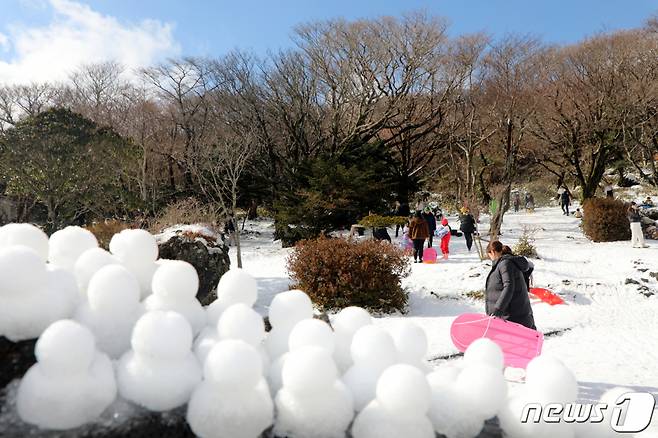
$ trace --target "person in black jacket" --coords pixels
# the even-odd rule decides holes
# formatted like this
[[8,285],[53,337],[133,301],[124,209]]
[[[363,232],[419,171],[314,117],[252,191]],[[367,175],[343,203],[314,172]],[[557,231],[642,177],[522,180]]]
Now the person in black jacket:
[[429,236],[428,241],[428,248],[432,248],[434,234],[437,228],[437,223],[436,218],[432,212],[429,207],[426,207],[422,215],[428,225]]
[[465,238],[468,251],[471,251],[473,240],[473,234],[476,229],[476,222],[474,218],[467,207],[461,208],[461,213],[459,217],[460,223],[460,229],[463,233]]
[[485,306],[487,315],[492,315],[524,326],[536,330],[533,313],[531,308],[526,281],[526,275],[530,269],[530,263],[523,257],[503,253],[503,244],[498,241],[491,241],[487,247],[487,253],[492,262],[492,268],[486,280],[485,295],[486,302]]
[[571,203],[571,195],[567,188],[566,187],[562,187],[559,193],[561,206],[563,213],[563,214],[568,216],[570,214],[569,209],[569,207]]

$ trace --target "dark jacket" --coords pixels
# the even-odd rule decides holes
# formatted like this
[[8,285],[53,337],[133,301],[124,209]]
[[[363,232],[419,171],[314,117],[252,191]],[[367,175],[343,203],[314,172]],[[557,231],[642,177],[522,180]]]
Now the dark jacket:
[[475,230],[475,221],[474,217],[470,214],[459,215],[460,223],[460,230],[465,233],[468,234],[472,234]]
[[408,204],[406,203],[402,203],[404,204],[401,204],[397,211],[397,215],[400,216],[408,217],[410,214],[410,208]]
[[427,223],[424,219],[415,217],[410,221],[409,228],[409,237],[413,240],[426,240],[429,236],[429,231]]
[[570,194],[569,192],[565,190],[560,196],[561,200],[561,203],[564,205],[569,205],[570,203]]
[[429,234],[433,234],[434,232],[437,228],[437,222],[435,216],[431,212],[429,213],[423,213],[422,215],[428,226]]
[[641,222],[641,217],[640,212],[634,209],[629,209],[628,212],[628,216],[629,222],[633,223],[636,222]]
[[530,264],[524,257],[505,255],[493,262],[492,268],[487,278],[485,291],[486,311],[487,315],[494,315],[512,322],[518,323],[530,328],[536,329],[533,315],[528,294],[528,287],[526,281],[526,274],[529,279]]

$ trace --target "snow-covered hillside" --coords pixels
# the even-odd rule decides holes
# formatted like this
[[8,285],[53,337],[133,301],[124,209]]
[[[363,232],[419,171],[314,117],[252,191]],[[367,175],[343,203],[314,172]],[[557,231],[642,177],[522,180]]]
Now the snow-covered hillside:
[[[648,241],[649,249],[631,249],[630,242],[592,243],[584,237],[579,227],[580,219],[564,216],[558,208],[546,208],[530,213],[511,213],[506,215],[501,238],[504,244],[514,245],[524,229],[535,230],[535,245],[541,258],[535,261],[534,283],[538,286],[548,287],[563,296],[567,304],[554,306],[534,301],[533,308],[539,331],[560,333],[546,338],[543,351],[559,357],[578,377],[581,401],[595,401],[607,390],[619,385],[658,394],[658,242]],[[484,302],[465,295],[469,292],[483,290],[490,263],[481,261],[475,251],[468,253],[463,237],[452,237],[450,260],[436,264],[412,264],[412,274],[403,282],[410,294],[408,314],[378,316],[377,324],[392,325],[402,320],[411,320],[425,329],[428,335],[430,357],[437,366],[447,359],[437,359],[457,352],[450,339],[449,328],[454,317],[465,312],[483,312]],[[290,282],[285,265],[290,249],[282,249],[279,243],[271,241],[273,226],[269,221],[247,223],[247,230],[256,231],[245,238],[243,260],[244,268],[258,279],[259,298],[255,308],[264,315],[273,296],[287,288]],[[653,428],[641,436],[658,436],[658,426],[654,420]],[[488,218],[484,217],[479,227],[486,231]],[[452,228],[459,227],[456,218],[450,217]]]

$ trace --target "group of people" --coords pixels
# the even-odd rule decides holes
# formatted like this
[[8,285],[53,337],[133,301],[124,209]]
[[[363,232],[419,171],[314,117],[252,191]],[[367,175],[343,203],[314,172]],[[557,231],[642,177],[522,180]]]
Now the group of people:
[[[423,263],[425,244],[426,241],[428,249],[433,247],[434,237],[440,238],[440,248],[443,260],[447,260],[450,252],[449,247],[451,238],[454,233],[453,229],[450,227],[448,219],[444,217],[442,211],[437,208],[433,210],[429,207],[425,207],[422,211],[417,209],[406,225],[402,226],[402,230],[404,238],[403,242],[409,242],[413,253],[414,263]],[[473,236],[476,231],[476,221],[468,208],[463,207],[459,216],[460,224],[460,229],[464,236],[468,250],[471,251],[473,242]],[[402,208],[395,210],[401,215],[406,211]],[[396,227],[396,237],[398,237],[400,227]]]
[[[525,195],[524,202],[525,208],[528,212],[534,210],[535,200],[534,202],[534,197],[531,193],[527,192]],[[513,196],[513,207],[515,212],[519,212],[521,204],[521,197],[519,192],[515,192]]]

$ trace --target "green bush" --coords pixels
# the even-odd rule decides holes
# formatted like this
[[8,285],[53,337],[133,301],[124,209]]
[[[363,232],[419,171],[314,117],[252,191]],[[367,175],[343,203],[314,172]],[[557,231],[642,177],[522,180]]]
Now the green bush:
[[629,240],[631,236],[629,222],[627,216],[627,207],[625,203],[618,200],[607,198],[593,198],[586,201],[583,207],[583,231],[588,238],[595,242],[605,242]]
[[367,240],[358,242],[353,240],[320,238],[298,242],[288,260],[288,270],[295,283],[295,287],[305,291],[317,306],[324,310],[336,310],[351,306],[359,306],[377,312],[404,311],[408,298],[408,293],[402,288],[401,280],[410,274],[409,260],[399,248],[384,242]]
[[359,222],[359,224],[369,228],[385,228],[397,225],[404,225],[409,219],[408,217],[400,216],[383,216],[372,214],[362,218]]
[[536,247],[534,245],[534,231],[524,228],[523,233],[516,244],[513,249],[514,254],[530,258],[538,258]]

